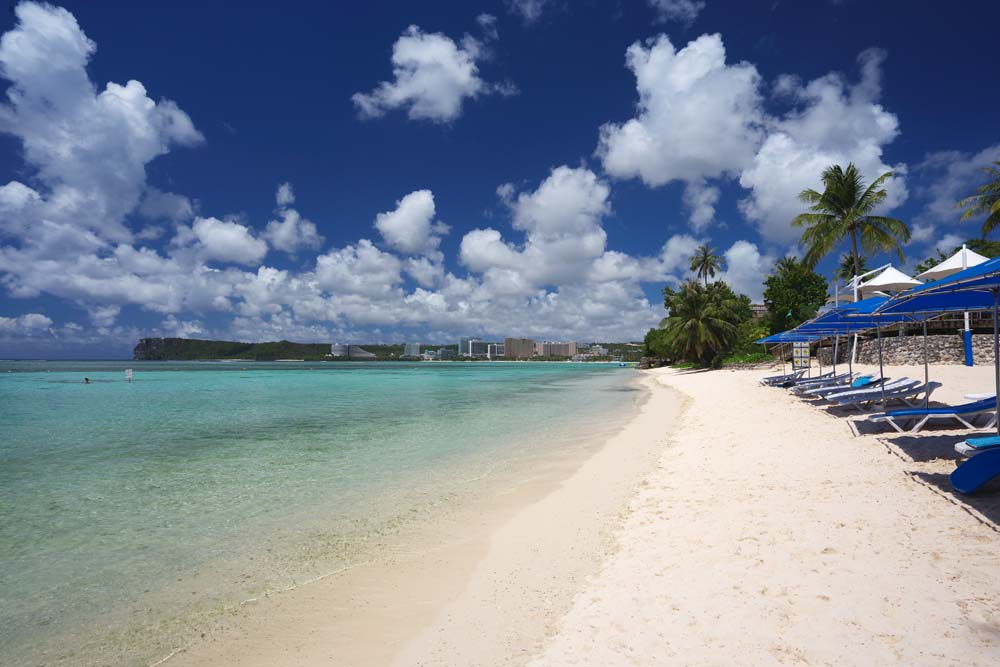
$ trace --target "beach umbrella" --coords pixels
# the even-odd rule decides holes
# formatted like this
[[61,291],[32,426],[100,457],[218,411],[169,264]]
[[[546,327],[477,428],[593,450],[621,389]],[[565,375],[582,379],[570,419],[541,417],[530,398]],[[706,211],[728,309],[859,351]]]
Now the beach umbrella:
[[991,310],[993,314],[995,383],[997,406],[997,433],[1000,438],[1000,323],[1000,307],[1000,258],[995,258],[952,274],[953,275],[905,292],[886,302],[876,309],[876,314],[897,314],[926,315],[936,313],[977,310]]
[[875,277],[861,284],[858,289],[864,295],[876,292],[901,292],[924,284],[920,281],[912,278],[890,265]]
[[[969,249],[964,243],[962,248],[953,255],[930,269],[920,274],[916,278],[922,280],[934,281],[946,278],[968,268],[980,265],[989,259]],[[965,353],[965,362],[967,366],[973,366],[969,313],[965,310],[964,317],[963,342]]]

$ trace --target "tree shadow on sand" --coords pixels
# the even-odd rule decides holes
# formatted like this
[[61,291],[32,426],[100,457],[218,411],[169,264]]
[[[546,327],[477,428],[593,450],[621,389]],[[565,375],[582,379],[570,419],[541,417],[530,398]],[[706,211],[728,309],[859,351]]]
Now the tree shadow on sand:
[[914,472],[907,473],[917,482],[925,486],[966,510],[975,518],[996,531],[1000,533],[1000,478],[994,479],[974,494],[966,495],[954,491],[951,485],[949,475],[944,473]]

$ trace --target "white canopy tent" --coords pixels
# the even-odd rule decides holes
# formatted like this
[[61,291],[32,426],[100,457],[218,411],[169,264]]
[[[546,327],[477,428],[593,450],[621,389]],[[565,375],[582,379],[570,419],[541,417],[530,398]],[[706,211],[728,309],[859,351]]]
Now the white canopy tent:
[[[964,243],[962,248],[952,256],[928,270],[915,277],[929,281],[940,280],[965,269],[986,262],[988,258],[968,249]],[[968,312],[964,312],[964,321],[963,338],[965,347],[966,365],[972,366],[970,319]]]
[[967,268],[981,264],[989,259],[969,249],[963,244],[962,248],[953,255],[930,269],[916,276],[917,279],[925,281],[932,281],[942,279]]
[[877,276],[859,285],[858,289],[863,296],[869,296],[874,292],[900,292],[923,284],[922,282],[910,277],[889,264],[885,269],[880,272]]

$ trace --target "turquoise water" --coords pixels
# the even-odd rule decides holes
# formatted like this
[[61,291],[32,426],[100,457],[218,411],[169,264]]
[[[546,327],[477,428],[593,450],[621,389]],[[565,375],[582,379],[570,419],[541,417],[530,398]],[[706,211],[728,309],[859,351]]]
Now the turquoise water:
[[[636,398],[627,386],[634,372],[597,364],[130,362],[0,362],[0,629],[0,664],[145,664],[209,626],[223,610],[247,598],[284,588],[351,564],[371,546],[502,473],[526,469],[549,448],[581,446],[566,434],[590,435],[621,418]],[[124,368],[135,368],[134,382],[124,382]]]

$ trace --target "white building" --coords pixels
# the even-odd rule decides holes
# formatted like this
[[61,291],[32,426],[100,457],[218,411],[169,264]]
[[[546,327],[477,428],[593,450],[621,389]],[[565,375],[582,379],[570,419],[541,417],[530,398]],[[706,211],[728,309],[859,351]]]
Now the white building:
[[420,343],[404,343],[403,357],[408,358],[418,358],[421,356],[420,351]]

